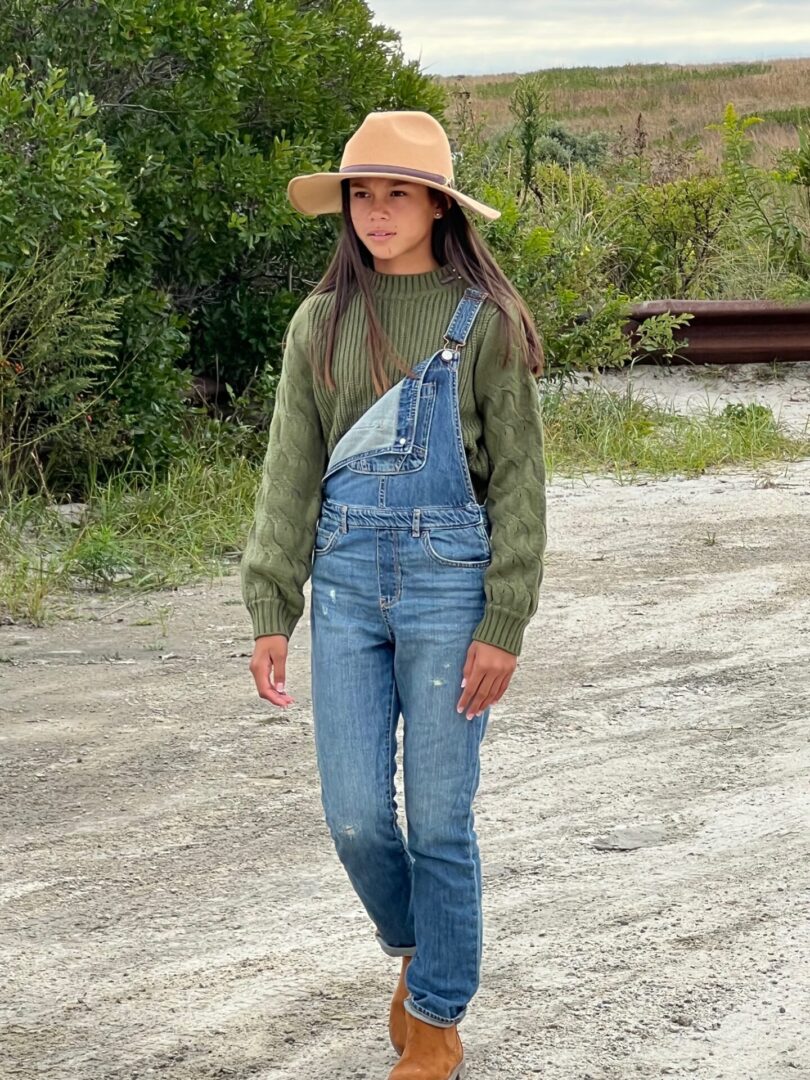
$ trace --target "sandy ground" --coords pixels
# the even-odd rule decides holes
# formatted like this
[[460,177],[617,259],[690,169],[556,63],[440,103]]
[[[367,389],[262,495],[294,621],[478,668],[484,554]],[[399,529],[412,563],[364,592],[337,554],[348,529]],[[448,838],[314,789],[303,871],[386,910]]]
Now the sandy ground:
[[[460,1028],[472,1080],[628,1080],[658,1077],[743,1080],[810,1078],[810,459],[799,463],[621,487],[609,479],[555,480],[549,487],[549,548],[541,602],[508,693],[494,709],[484,744],[476,816],[484,869],[485,941],[482,984]],[[46,629],[0,628],[0,735],[3,842],[0,932],[0,1077],[52,1080],[385,1080],[396,1058],[387,1041],[387,1007],[400,965],[381,951],[332,847],[321,813],[309,697],[308,611],[293,637],[287,682],[298,703],[284,713],[256,698],[246,665],[250,639],[235,575],[214,584],[154,595],[122,608],[120,600],[81,601],[74,619]],[[594,841],[632,825],[652,843],[631,851],[600,850]]]
[[810,433],[810,362],[793,363],[709,365],[677,364],[637,364],[631,371],[607,369],[594,375],[578,375],[573,382],[574,387],[583,387],[594,383],[615,391],[624,390],[630,382],[635,394],[660,407],[683,413],[713,411],[720,412],[728,402],[754,402],[770,407],[776,420],[794,435]]

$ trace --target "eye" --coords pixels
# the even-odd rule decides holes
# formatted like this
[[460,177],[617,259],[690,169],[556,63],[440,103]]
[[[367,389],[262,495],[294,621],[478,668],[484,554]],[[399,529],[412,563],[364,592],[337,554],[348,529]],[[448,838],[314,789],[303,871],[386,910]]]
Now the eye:
[[406,195],[409,193],[402,189],[392,189],[390,193],[392,195]]

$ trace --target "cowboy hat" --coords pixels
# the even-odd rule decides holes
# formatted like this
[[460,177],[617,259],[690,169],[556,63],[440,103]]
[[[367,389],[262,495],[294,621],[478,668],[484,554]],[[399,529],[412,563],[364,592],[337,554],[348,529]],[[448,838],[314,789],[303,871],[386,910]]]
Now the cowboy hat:
[[288,198],[294,207],[304,214],[341,213],[341,181],[353,177],[378,177],[415,182],[445,193],[462,205],[479,213],[489,220],[496,220],[502,213],[454,189],[452,156],[448,138],[441,124],[427,112],[412,110],[408,111],[377,111],[368,114],[360,126],[346,143],[338,172],[322,172],[297,176],[290,180],[287,187]]

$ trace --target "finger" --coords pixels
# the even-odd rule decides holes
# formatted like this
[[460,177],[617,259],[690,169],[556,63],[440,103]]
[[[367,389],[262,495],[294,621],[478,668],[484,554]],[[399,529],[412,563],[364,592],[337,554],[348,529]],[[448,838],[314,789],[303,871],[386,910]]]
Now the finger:
[[270,679],[270,663],[268,657],[265,661],[251,667],[258,694],[262,698],[282,707],[295,702],[287,693],[277,691],[272,685]]
[[254,679],[257,691],[260,695],[267,693],[270,689],[269,677],[270,673],[270,669],[269,658],[260,660],[255,653],[249,666],[250,671]]
[[495,673],[493,676],[492,683],[488,689],[486,697],[479,712],[483,712],[484,710],[489,708],[498,700],[499,692],[503,682],[502,676]]
[[493,704],[500,700],[508,687],[511,677],[508,673],[507,675],[503,676],[499,683],[495,697],[493,699]]
[[456,710],[460,713],[465,712],[468,708],[469,704],[478,690],[481,680],[485,673],[481,668],[474,666],[467,680],[466,685],[459,699]]
[[504,694],[510,683],[513,672],[511,671],[507,671],[497,680],[497,684],[494,690],[495,695],[496,695],[494,700],[499,700]]
[[478,647],[477,641],[473,640],[468,648],[462,673],[462,680],[469,680],[474,668]]
[[477,646],[477,641],[472,641],[467,651],[465,662],[462,672],[461,685],[461,695],[457,703],[457,711],[462,712],[468,700],[468,689],[474,669]]
[[266,692],[260,692],[259,696],[283,708],[285,708],[294,703],[294,699],[290,697],[287,693],[281,693],[271,688]]
[[457,705],[458,710],[462,711],[464,706],[466,705],[467,697],[465,690],[469,685],[474,672],[477,648],[476,642],[473,641],[468,649],[464,666],[462,672],[461,687],[462,694]]
[[275,690],[284,695],[285,689],[286,655],[282,655],[278,657],[272,656],[273,664],[273,686]]
[[497,675],[486,673],[480,682],[478,691],[475,695],[471,704],[467,712],[467,719],[471,719],[475,716],[479,715],[487,706],[490,702],[492,689],[498,679]]

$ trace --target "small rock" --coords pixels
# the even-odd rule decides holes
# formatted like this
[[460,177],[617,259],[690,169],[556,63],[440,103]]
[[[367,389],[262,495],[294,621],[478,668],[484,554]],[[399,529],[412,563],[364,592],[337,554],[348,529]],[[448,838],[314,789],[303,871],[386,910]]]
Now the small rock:
[[49,508],[67,523],[78,526],[82,523],[88,509],[88,504],[79,502],[69,502],[62,504],[50,504]]

